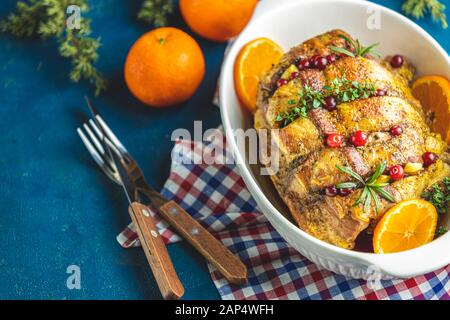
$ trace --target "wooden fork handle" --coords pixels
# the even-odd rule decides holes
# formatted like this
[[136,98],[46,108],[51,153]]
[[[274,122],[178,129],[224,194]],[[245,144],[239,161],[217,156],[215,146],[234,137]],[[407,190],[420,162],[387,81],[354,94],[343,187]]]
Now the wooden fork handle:
[[160,207],[158,211],[165,220],[182,236],[186,239],[212,264],[216,267],[229,282],[237,284],[241,284],[247,282],[247,268],[241,261],[218,240],[204,228],[181,207],[175,201],[169,201]]
[[137,231],[141,244],[151,268],[161,293],[164,299],[178,299],[182,297],[184,293],[184,289],[177,275],[165,245],[158,231],[148,208],[140,203],[134,202],[130,205],[128,210]]

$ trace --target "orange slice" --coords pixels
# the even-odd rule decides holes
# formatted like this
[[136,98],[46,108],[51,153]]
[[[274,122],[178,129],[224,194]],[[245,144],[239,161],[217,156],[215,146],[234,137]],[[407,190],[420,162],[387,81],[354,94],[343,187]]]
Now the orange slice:
[[256,100],[258,84],[261,78],[273,65],[277,63],[283,54],[282,48],[277,44],[271,40],[266,38],[258,38],[246,44],[241,50],[235,62],[234,69],[234,76],[235,88],[240,101],[249,111],[254,111],[256,107]]
[[438,215],[434,206],[429,202],[422,199],[415,199],[400,202],[387,211],[383,217],[378,223],[374,231],[373,242],[374,253],[392,253],[412,249],[423,245],[433,240],[435,233],[438,219]]
[[413,83],[412,90],[413,95],[420,101],[426,113],[430,112],[434,113],[433,117],[432,126],[433,131],[441,134],[442,138],[448,143],[450,143],[450,81],[444,77],[440,76],[425,76],[420,78],[419,78]]

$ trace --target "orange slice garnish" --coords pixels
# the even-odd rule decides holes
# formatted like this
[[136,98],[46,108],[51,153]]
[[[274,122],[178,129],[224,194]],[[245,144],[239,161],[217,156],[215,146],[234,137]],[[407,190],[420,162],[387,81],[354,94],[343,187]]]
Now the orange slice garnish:
[[440,134],[446,143],[450,143],[450,81],[444,77],[440,76],[425,76],[419,78],[413,83],[412,90],[413,95],[420,101],[424,109],[425,113],[430,112],[434,114],[432,117],[432,130]]
[[375,253],[391,253],[403,251],[415,248],[424,245],[434,239],[438,219],[438,215],[434,206],[429,202],[422,199],[414,199],[400,202],[387,211],[375,228],[373,238],[373,247]]
[[261,78],[273,65],[277,63],[283,54],[282,48],[277,44],[271,40],[266,38],[258,38],[246,44],[241,50],[235,62],[234,69],[234,76],[235,88],[240,101],[249,111],[254,111],[256,107],[256,103],[257,89]]

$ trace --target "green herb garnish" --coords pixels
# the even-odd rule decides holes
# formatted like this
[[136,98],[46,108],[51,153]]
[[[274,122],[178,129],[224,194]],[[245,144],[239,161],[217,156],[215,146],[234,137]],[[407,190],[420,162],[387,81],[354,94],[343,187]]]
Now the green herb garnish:
[[446,18],[445,10],[446,8],[444,4],[437,0],[407,0],[402,4],[402,9],[404,13],[413,17],[417,19],[422,19],[426,13],[430,13],[434,21],[439,21],[445,30],[448,26]]
[[276,118],[275,120],[278,122],[282,122],[283,126],[287,125],[295,120],[300,117],[306,118],[307,116],[307,108],[305,107],[295,107],[291,109],[291,110],[279,113]]
[[334,79],[331,84],[323,87],[321,91],[315,91],[311,89],[311,87],[306,85],[299,93],[299,97],[298,101],[294,99],[289,100],[287,104],[295,106],[292,108],[278,114],[275,120],[283,126],[285,126],[294,121],[300,117],[306,118],[308,111],[321,107],[324,103],[326,97],[333,96],[337,99],[337,103],[353,101],[362,98],[367,98],[376,95],[376,89],[374,84],[368,82],[360,83],[356,81],[349,81],[344,75],[343,77]]
[[141,8],[138,14],[138,18],[152,25],[157,27],[166,26],[168,23],[168,18],[174,11],[174,4],[172,0],[143,0]]
[[353,51],[350,51],[344,48],[334,46],[330,46],[330,49],[335,52],[338,53],[344,54],[354,58],[357,56],[365,57],[369,54],[374,55],[380,56],[380,55],[376,50],[375,52],[375,47],[379,45],[378,43],[373,44],[367,47],[362,46],[358,39],[354,40],[353,40],[349,38],[344,35],[340,34],[339,37],[343,39],[351,46]]
[[[84,79],[94,84],[97,94],[106,89],[107,82],[97,70],[94,65],[98,58],[97,50],[100,46],[100,38],[91,38],[90,20],[83,17],[88,10],[87,0],[31,0],[27,1],[18,1],[16,5],[16,12],[11,14],[4,20],[0,22],[0,31],[4,33],[8,33],[20,38],[29,37],[36,35],[44,39],[54,38],[58,42],[60,55],[70,60],[72,67],[69,76],[72,81],[77,82]],[[80,7],[82,14],[80,22],[80,29],[70,29],[66,27],[66,10],[69,5],[76,5]]]
[[422,193],[420,196],[434,205],[439,214],[446,214],[447,210],[450,199],[450,177],[445,177],[440,185],[438,182],[433,184],[428,191]]
[[437,230],[436,231],[436,236],[441,236],[445,234],[447,231],[448,233],[448,229],[447,227],[439,226]]
[[349,175],[354,178],[357,182],[346,182],[337,184],[336,187],[337,189],[358,188],[362,188],[361,194],[352,206],[357,206],[363,202],[363,212],[366,213],[370,209],[372,202],[375,204],[375,208],[377,213],[378,213],[380,206],[378,195],[390,202],[395,202],[394,196],[388,191],[384,188],[390,184],[388,183],[377,183],[376,181],[386,168],[387,163],[385,159],[378,167],[377,167],[373,175],[369,178],[365,180],[357,173],[346,167],[335,165],[339,170]]

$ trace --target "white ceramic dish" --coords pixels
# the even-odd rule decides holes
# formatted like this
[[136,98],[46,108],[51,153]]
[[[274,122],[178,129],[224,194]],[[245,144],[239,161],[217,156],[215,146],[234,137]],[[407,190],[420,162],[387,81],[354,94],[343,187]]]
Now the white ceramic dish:
[[[307,39],[332,29],[339,28],[349,32],[353,37],[358,38],[365,44],[380,42],[379,51],[384,55],[399,53],[404,55],[416,66],[419,75],[432,74],[440,74],[450,78],[450,60],[448,55],[436,41],[422,29],[411,21],[396,12],[370,2],[354,0],[262,0],[258,7],[252,20],[230,49],[222,68],[220,83],[220,103],[222,120],[229,145],[235,155],[241,175],[260,208],[277,231],[297,250],[306,257],[320,266],[337,273],[354,278],[373,278],[374,270],[379,270],[383,278],[406,278],[436,270],[450,263],[450,232],[423,247],[399,253],[379,255],[342,249],[319,240],[302,231],[282,214],[284,207],[269,179],[254,172],[246,160],[245,150],[239,147],[232,133],[235,129],[252,127],[251,115],[241,109],[234,89],[233,76],[233,67],[236,56],[243,45],[249,41],[258,37],[267,37],[274,40],[287,50]],[[367,26],[368,18],[379,14],[381,28],[370,30]]]

